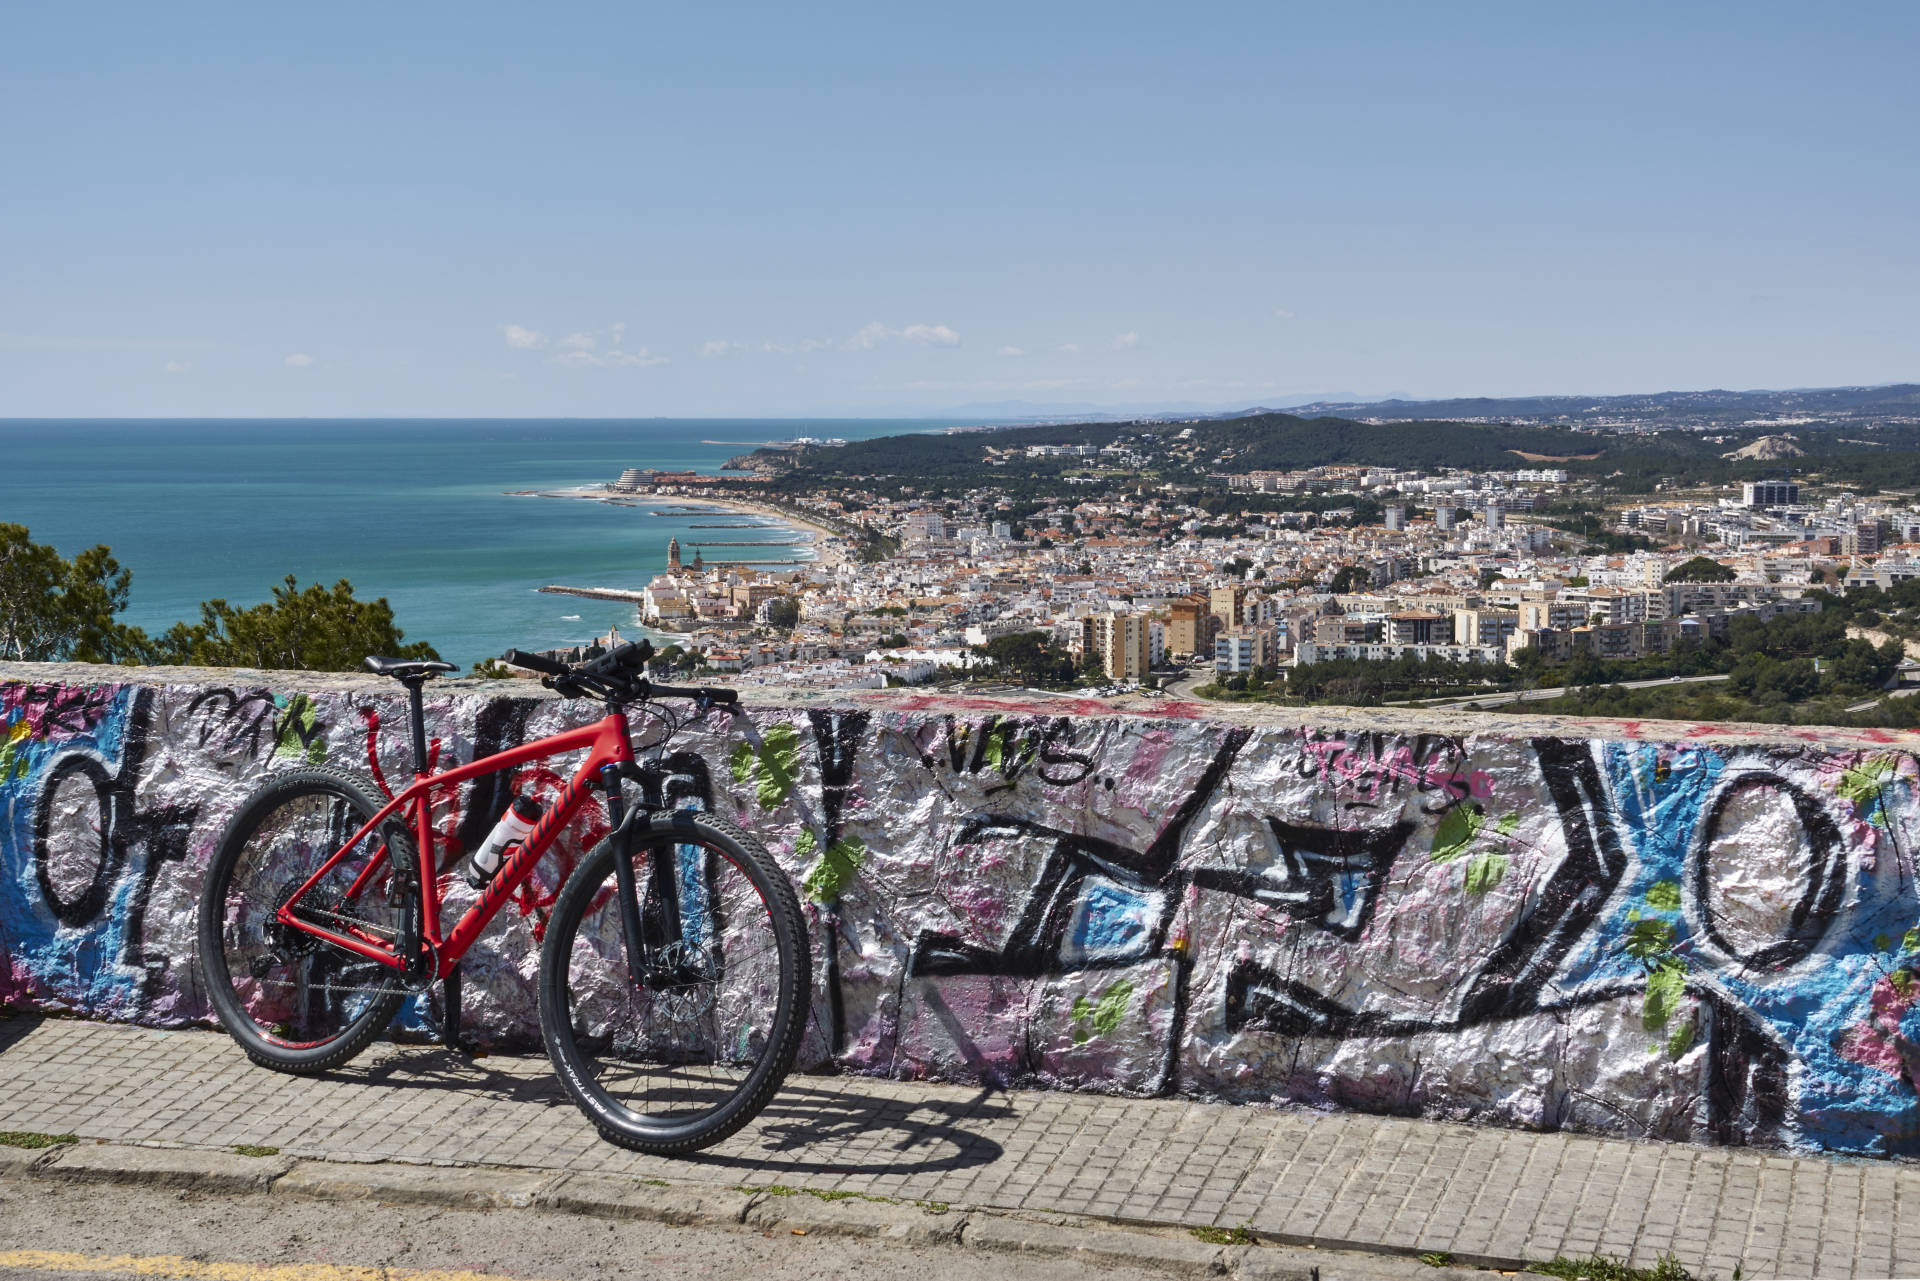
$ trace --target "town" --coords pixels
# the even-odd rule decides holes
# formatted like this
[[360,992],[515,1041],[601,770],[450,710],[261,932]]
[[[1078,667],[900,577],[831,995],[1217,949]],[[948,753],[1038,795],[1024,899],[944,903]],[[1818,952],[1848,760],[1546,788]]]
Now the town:
[[682,556],[679,546],[635,600],[641,624],[672,635],[669,655],[747,685],[836,689],[950,681],[1118,692],[1283,690],[1309,668],[1422,664],[1453,675],[1461,698],[1510,685],[1517,669],[1656,659],[1725,642],[1738,627],[1821,613],[1824,603],[1861,586],[1885,590],[1920,576],[1920,513],[1909,499],[1812,492],[1791,479],[1708,486],[1661,485],[1657,502],[1626,502],[1601,479],[1548,464],[1489,470],[1322,465],[1289,470],[1211,471],[1188,484],[1152,483],[1193,431],[1165,428],[1108,445],[984,446],[989,469],[1011,456],[1060,464],[1059,485],[1044,493],[1025,483],[916,493],[914,485],[774,491],[765,475],[718,477],[630,470],[609,488],[662,501],[720,501],[816,527],[818,559],[789,567]]

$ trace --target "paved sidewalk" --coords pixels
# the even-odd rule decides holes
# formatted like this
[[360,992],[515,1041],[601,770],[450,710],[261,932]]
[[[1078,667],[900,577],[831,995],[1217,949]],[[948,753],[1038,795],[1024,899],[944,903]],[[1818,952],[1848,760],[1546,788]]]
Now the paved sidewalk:
[[949,1203],[956,1209],[1071,1214],[1139,1225],[1245,1227],[1272,1243],[1407,1253],[1449,1253],[1462,1262],[1501,1266],[1594,1252],[1648,1266],[1669,1250],[1699,1277],[1764,1277],[1920,1276],[1920,1236],[1895,1229],[1920,1202],[1920,1167],[1503,1130],[1410,1120],[1034,1091],[997,1091],[841,1077],[794,1077],[758,1121],[724,1144],[692,1159],[647,1158],[603,1143],[557,1087],[544,1057],[465,1060],[433,1047],[379,1044],[339,1074],[297,1079],[254,1067],[225,1035],[17,1016],[0,1022],[0,1129],[79,1134],[84,1139],[211,1148],[264,1144],[305,1159],[504,1165],[751,1186],[775,1184]]

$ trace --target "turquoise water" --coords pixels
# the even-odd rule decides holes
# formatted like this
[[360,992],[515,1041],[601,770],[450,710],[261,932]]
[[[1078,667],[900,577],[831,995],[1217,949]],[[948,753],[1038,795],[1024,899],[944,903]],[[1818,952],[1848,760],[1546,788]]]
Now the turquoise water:
[[[737,523],[751,518],[716,511],[671,516],[580,500],[508,496],[506,491],[594,484],[615,478],[627,466],[711,472],[751,444],[803,435],[852,439],[935,429],[944,424],[920,421],[652,420],[621,421],[0,420],[0,521],[20,523],[67,555],[104,542],[133,574],[127,621],[155,631],[198,615],[199,601],[220,596],[238,605],[259,602],[290,572],[304,583],[348,578],[361,598],[387,597],[408,640],[427,640],[447,659],[466,665],[511,647],[551,649],[634,624],[632,606],[535,592],[543,584],[639,588],[665,565],[667,542],[757,540],[783,537],[780,530],[694,530],[689,524]],[[745,548],[716,550],[708,558],[772,559],[786,554]]]

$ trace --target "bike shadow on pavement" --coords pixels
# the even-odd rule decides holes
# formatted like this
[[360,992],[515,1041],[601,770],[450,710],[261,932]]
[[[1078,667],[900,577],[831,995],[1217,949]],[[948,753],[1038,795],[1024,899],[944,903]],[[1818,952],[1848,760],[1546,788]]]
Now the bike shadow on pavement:
[[28,1037],[46,1021],[45,1016],[25,1013],[13,1010],[0,1011],[0,1054],[5,1052]]
[[[500,1069],[490,1057],[477,1057],[436,1046],[398,1044],[386,1046],[388,1053],[359,1070],[365,1084],[387,1088],[454,1092],[521,1103],[572,1107],[572,1102],[543,1057],[526,1061],[537,1064],[538,1071],[526,1073]],[[514,1057],[504,1057],[499,1061],[502,1066],[516,1062]]]
[[998,1091],[988,1086],[971,1099],[904,1099],[807,1086],[804,1078],[791,1078],[742,1136],[748,1151],[737,1155],[724,1149],[689,1154],[681,1160],[716,1167],[824,1175],[941,1173],[991,1164],[1005,1154],[1001,1143],[968,1127],[967,1122],[1014,1121],[1016,1114],[1008,1101],[989,1102]]
[[[1005,1154],[1002,1145],[969,1125],[1017,1121],[1017,1113],[1003,1092],[990,1085],[967,1097],[912,1099],[808,1083],[836,1078],[792,1076],[749,1127],[717,1149],[691,1154],[678,1159],[722,1169],[751,1169],[827,1175],[940,1173],[991,1164]],[[379,1088],[451,1092],[524,1104],[572,1108],[572,1102],[543,1057],[472,1057],[435,1046],[391,1044],[378,1060],[340,1074]]]

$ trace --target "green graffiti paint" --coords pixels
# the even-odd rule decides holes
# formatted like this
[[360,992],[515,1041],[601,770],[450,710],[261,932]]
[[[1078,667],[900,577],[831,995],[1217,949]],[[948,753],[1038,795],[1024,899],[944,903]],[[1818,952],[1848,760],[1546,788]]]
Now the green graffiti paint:
[[1678,880],[1665,880],[1655,884],[1648,889],[1645,897],[1649,906],[1662,911],[1677,911],[1681,905],[1681,888]]
[[1493,851],[1486,851],[1474,856],[1468,865],[1464,888],[1470,893],[1485,894],[1499,885],[1509,870],[1510,860],[1507,855]]
[[[838,901],[846,886],[865,862],[867,852],[863,843],[856,838],[843,837],[832,844],[810,867],[802,882],[802,890],[808,899],[822,905],[829,905]],[[818,847],[812,831],[807,830],[796,843],[796,854],[806,858]]]
[[745,743],[736,744],[729,757],[729,770],[737,785],[754,787],[756,800],[762,810],[770,811],[778,808],[789,796],[799,776],[799,737],[793,725],[778,722],[763,733],[761,750],[757,753]]
[[1095,1035],[1110,1035],[1123,1021],[1128,1003],[1133,991],[1131,980],[1121,979],[1107,988],[1091,1001],[1084,994],[1076,999],[1071,1010],[1073,1029],[1072,1039],[1075,1045],[1085,1044]]
[[1684,965],[1675,958],[1669,958],[1654,968],[1650,974],[1642,1012],[1642,1026],[1649,1031],[1660,1031],[1666,1027],[1676,1011],[1684,994],[1685,972]]
[[1470,803],[1457,806],[1445,814],[1437,826],[1429,856],[1435,864],[1443,864],[1463,856],[1479,833],[1485,822],[1484,811]]
[[275,703],[283,708],[273,755],[277,758],[294,757],[313,765],[325,764],[326,747],[315,707],[311,699],[306,694],[297,694],[284,701],[276,695]]

